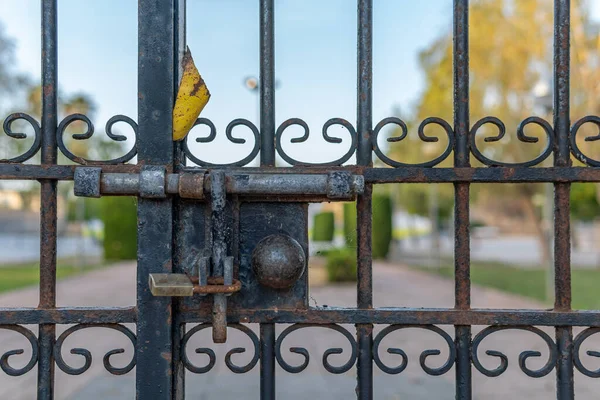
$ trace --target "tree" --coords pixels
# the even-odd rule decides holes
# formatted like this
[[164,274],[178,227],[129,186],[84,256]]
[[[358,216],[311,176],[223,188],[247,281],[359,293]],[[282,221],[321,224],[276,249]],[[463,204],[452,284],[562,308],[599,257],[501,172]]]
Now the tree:
[[[501,119],[506,127],[506,137],[494,143],[484,143],[483,138],[497,136],[498,128],[490,124],[483,125],[477,133],[476,144],[484,155],[494,160],[513,163],[531,160],[541,153],[547,142],[543,131],[539,126],[529,125],[525,127],[525,134],[539,138],[538,143],[525,143],[516,139],[517,126],[527,117],[537,115],[552,122],[546,110],[540,108],[535,94],[538,84],[551,80],[553,65],[553,0],[516,1],[512,0],[477,0],[470,3],[470,104],[471,126],[482,117],[495,116]],[[598,30],[589,17],[588,3],[581,0],[573,0],[572,5],[572,40],[573,74],[571,78],[572,118],[599,112],[600,71],[597,67],[599,60],[600,38]],[[451,122],[453,106],[453,52],[452,33],[449,29],[420,53],[420,62],[425,78],[425,88],[415,108],[413,125],[429,116],[437,116]],[[474,197],[488,198],[501,196],[519,204],[524,219],[534,226],[546,254],[551,254],[534,198],[542,191],[542,185],[520,184],[516,185],[473,185]],[[406,153],[412,149],[410,144],[403,146],[398,145],[394,155],[397,159],[416,156]],[[474,166],[482,165],[472,156],[471,161]],[[438,143],[437,152],[441,155],[443,143]],[[451,157],[442,164],[448,166],[452,164]],[[551,158],[544,164],[551,165]]]
[[[14,42],[11,38],[7,37],[4,30],[4,26],[0,23],[0,115],[8,114],[2,105],[7,103],[11,104],[10,99],[18,93],[26,85],[27,79],[14,68],[15,63],[14,50]],[[24,145],[22,141],[9,138],[5,135],[1,135],[0,144],[2,151],[0,154],[0,159],[5,158],[9,158],[17,154],[21,151],[25,149]]]

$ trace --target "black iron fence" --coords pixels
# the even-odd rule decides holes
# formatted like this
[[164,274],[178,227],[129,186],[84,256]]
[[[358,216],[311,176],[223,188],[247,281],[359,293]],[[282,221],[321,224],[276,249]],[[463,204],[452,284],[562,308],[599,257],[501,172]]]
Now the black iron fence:
[[[201,351],[210,357],[207,366],[193,365],[185,354],[185,345],[193,334],[218,323],[243,332],[251,338],[255,351],[248,365],[235,365],[227,353],[226,364],[233,372],[246,373],[260,363],[261,399],[275,398],[275,365],[295,374],[305,369],[310,359],[303,347],[293,351],[306,359],[301,365],[290,365],[281,353],[282,341],[294,330],[316,326],[339,332],[351,345],[344,365],[331,365],[328,357],[341,351],[332,347],[322,356],[325,369],[334,374],[356,369],[358,399],[373,399],[373,367],[394,375],[404,370],[409,362],[403,350],[393,349],[400,363],[389,367],[380,359],[380,341],[393,331],[410,327],[431,331],[442,337],[449,349],[441,367],[429,367],[429,358],[441,354],[437,349],[423,351],[419,363],[426,374],[441,375],[456,367],[456,399],[472,399],[472,367],[487,376],[499,376],[508,368],[507,356],[495,350],[487,353],[499,359],[499,366],[491,370],[480,363],[478,353],[480,342],[493,333],[508,330],[526,330],[539,336],[548,345],[548,360],[542,368],[531,369],[527,360],[540,354],[527,350],[519,356],[519,368],[533,379],[555,372],[557,399],[574,399],[574,369],[590,377],[600,377],[600,372],[583,366],[580,356],[586,339],[600,331],[600,312],[571,310],[571,287],[569,195],[571,182],[600,182],[600,162],[583,153],[576,140],[582,124],[600,125],[600,117],[588,116],[571,124],[569,110],[570,48],[570,0],[555,0],[554,53],[554,117],[552,123],[537,117],[528,118],[518,127],[519,139],[525,143],[524,125],[537,124],[546,133],[547,147],[540,155],[526,162],[511,164],[491,160],[478,149],[474,134],[485,124],[493,124],[505,131],[503,123],[492,116],[473,123],[469,120],[469,59],[468,0],[454,0],[454,121],[428,117],[417,130],[421,141],[434,141],[423,132],[426,125],[437,124],[447,135],[448,145],[434,160],[412,165],[391,158],[379,147],[378,134],[391,123],[403,129],[402,140],[407,133],[406,124],[395,116],[372,124],[372,0],[358,0],[357,53],[357,123],[335,118],[324,125],[324,139],[332,144],[340,141],[326,134],[330,125],[343,125],[352,141],[349,151],[337,161],[314,165],[292,158],[282,147],[282,138],[287,127],[298,124],[306,133],[293,142],[306,141],[309,131],[306,122],[294,118],[275,126],[274,0],[260,0],[260,128],[243,119],[233,120],[225,130],[230,141],[236,142],[230,131],[239,124],[252,130],[255,144],[247,157],[228,166],[213,166],[196,157],[186,143],[175,145],[171,138],[172,110],[179,72],[177,67],[184,48],[185,0],[139,0],[139,95],[137,123],[122,115],[109,120],[106,131],[111,140],[124,139],[110,130],[117,120],[130,124],[136,133],[136,142],[125,156],[101,163],[74,155],[62,141],[66,128],[74,121],[84,121],[88,130],[74,139],[88,140],[93,132],[92,122],[84,115],[72,115],[57,121],[57,0],[42,0],[42,64],[43,108],[41,124],[27,114],[11,114],[4,122],[4,131],[16,141],[24,137],[11,129],[13,121],[23,120],[31,125],[36,135],[30,149],[0,163],[0,179],[39,180],[41,187],[40,303],[37,308],[0,309],[0,328],[20,333],[30,342],[32,351],[28,363],[17,369],[10,363],[22,350],[5,351],[0,366],[9,375],[23,375],[38,366],[38,399],[52,399],[55,365],[68,374],[85,373],[92,361],[87,349],[76,350],[87,362],[79,369],[66,364],[61,355],[62,342],[75,331],[100,326],[122,332],[134,343],[135,356],[126,367],[113,367],[109,357],[122,351],[116,348],[104,356],[105,369],[114,374],[126,374],[136,365],[138,399],[183,398],[184,372],[207,373],[215,364],[215,354],[209,348]],[[334,172],[353,177],[357,189],[344,195],[357,197],[358,261],[357,302],[355,308],[310,307],[299,302],[296,306],[278,307],[271,303],[245,307],[243,302],[260,298],[262,289],[244,293],[246,282],[240,277],[244,301],[235,303],[236,290],[215,289],[215,305],[230,292],[233,305],[223,311],[224,319],[215,320],[212,300],[190,301],[152,295],[147,284],[149,274],[185,272],[186,220],[206,194],[219,190],[215,183],[220,178],[229,182],[222,194],[235,203],[249,195],[252,201],[291,202],[328,201],[340,195],[329,186]],[[470,183],[554,183],[554,222],[555,304],[552,310],[471,309],[469,206]],[[453,183],[455,190],[454,228],[455,306],[447,309],[373,308],[371,197],[374,185],[385,183]],[[73,180],[79,166],[94,167],[98,178],[97,195],[127,193],[139,196],[138,211],[139,220],[137,306],[121,308],[56,308],[57,182]],[[143,186],[144,172],[162,170],[162,186]],[[133,184],[110,188],[111,173],[140,178]],[[218,133],[211,121],[202,117],[197,123],[209,126],[211,134],[201,142],[212,141]],[[234,223],[244,223],[243,211],[233,206]],[[260,155],[260,168],[240,168]],[[315,189],[312,193],[289,189],[294,183]],[[74,163],[57,165],[58,150]],[[56,338],[56,324],[74,324]],[[280,180],[273,187],[255,182],[275,177]],[[257,178],[252,187],[239,183],[247,175]],[[277,154],[293,168],[276,168]],[[535,326],[556,327],[552,337]],[[374,152],[387,167],[373,167]],[[553,156],[554,167],[540,167],[543,161]],[[260,323],[259,334],[242,324]],[[40,152],[40,165],[25,162]],[[455,326],[453,338],[439,326]],[[486,166],[470,167],[471,155]],[[488,326],[473,337],[472,325]],[[452,155],[454,167],[438,166]],[[587,166],[571,167],[572,156]],[[339,324],[356,324],[355,334]],[[124,322],[136,324],[136,333],[123,326]],[[278,324],[294,324],[276,334]],[[40,326],[36,336],[25,324]],[[573,338],[573,327],[587,327]],[[355,155],[357,165],[342,165]],[[234,251],[239,242],[234,231],[232,240]],[[186,160],[191,160],[199,167],[185,167]],[[374,336],[374,325],[386,326]],[[217,285],[227,279],[221,270]],[[186,323],[200,324],[186,332]],[[218,179],[215,171],[224,169],[225,175]],[[137,155],[137,165],[126,164]]]

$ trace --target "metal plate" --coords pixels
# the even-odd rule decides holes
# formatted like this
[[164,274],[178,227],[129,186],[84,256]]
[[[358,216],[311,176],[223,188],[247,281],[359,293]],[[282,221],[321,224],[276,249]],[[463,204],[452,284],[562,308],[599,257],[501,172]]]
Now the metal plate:
[[[262,286],[257,281],[251,265],[252,252],[260,240],[272,234],[287,234],[299,242],[308,258],[308,203],[270,203],[256,202],[238,203],[228,198],[226,206],[227,233],[226,231],[227,252],[234,257],[234,278],[239,279],[242,285],[241,291],[228,297],[228,309],[306,309],[308,305],[308,268],[291,289],[277,290]],[[180,239],[176,247],[175,266],[174,271],[181,273],[192,273],[195,259],[204,253],[210,255],[210,248],[206,249],[209,232],[210,207],[206,204],[182,199],[180,205],[181,217],[177,223],[180,230]],[[198,310],[212,307],[212,296],[203,297],[196,295],[190,298],[180,299],[182,308],[188,310]]]

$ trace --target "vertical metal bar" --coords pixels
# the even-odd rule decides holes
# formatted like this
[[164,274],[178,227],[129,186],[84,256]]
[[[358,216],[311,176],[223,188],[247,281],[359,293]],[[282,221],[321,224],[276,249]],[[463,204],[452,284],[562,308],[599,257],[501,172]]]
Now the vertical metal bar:
[[[275,64],[274,55],[275,51],[274,14],[274,0],[260,0],[260,73],[259,77],[260,93],[260,123],[261,143],[260,166],[275,166],[276,153],[275,148]],[[260,393],[261,399],[266,400],[275,399],[275,358],[274,354],[275,336],[275,324],[260,324],[260,331],[261,340]]]
[[[152,199],[140,198],[138,204],[138,257],[137,280],[137,307],[138,311],[137,334],[136,394],[138,399],[172,399],[173,390],[172,317],[172,300],[168,297],[153,297],[148,288],[148,274],[153,273],[172,273],[172,204],[170,199]],[[138,85],[139,163],[146,165],[163,165],[170,169],[173,161],[172,114],[176,71],[174,41],[174,5],[173,1],[153,0],[138,0]]]
[[[469,160],[468,133],[470,128],[469,115],[469,17],[468,10],[469,0],[454,0],[453,20],[454,106],[454,131],[456,142],[454,153],[454,163],[456,167],[469,167]],[[455,309],[470,309],[470,264],[469,199],[470,187],[468,183],[455,183],[455,246],[454,250],[455,268]],[[470,353],[471,331],[471,326],[455,326],[455,339],[457,348],[456,371],[456,399],[464,400],[472,398],[471,365]]]
[[[212,248],[213,276],[223,276],[226,284],[228,284],[224,266],[227,250],[226,239],[227,229],[225,217],[226,196],[225,189],[225,172],[222,170],[215,170],[211,172],[211,203],[212,211],[211,216],[212,238]],[[227,335],[227,323],[226,319],[227,305],[227,297],[223,294],[215,294],[213,297],[213,322],[212,329],[214,343],[225,343]]]
[[[41,4],[42,55],[41,59],[42,69],[42,116],[41,120],[42,136],[41,161],[43,165],[51,165],[57,162],[56,132],[57,126],[57,0],[43,0]],[[57,237],[57,182],[49,180],[40,180],[41,188],[40,229],[40,308],[52,308],[56,306],[56,259]],[[38,399],[54,399],[54,362],[53,349],[55,337],[55,326],[51,324],[40,324],[39,329],[38,393]]]
[[[357,165],[366,166],[372,166],[372,145],[371,141],[372,125],[372,44],[373,4],[372,0],[358,0],[357,17],[357,131],[358,135],[357,156]],[[358,262],[357,275],[357,307],[369,309],[373,307],[372,278],[372,185],[366,185],[364,193],[357,200],[357,258]],[[359,355],[357,363],[357,399],[373,399],[373,377],[372,354],[373,324],[356,324]]]
[[[175,14],[174,18],[175,22],[174,29],[175,30],[174,35],[175,44],[174,46],[176,50],[175,56],[176,74],[174,82],[174,89],[176,94],[183,74],[183,68],[182,63],[183,55],[187,46],[186,43],[186,0],[175,0]],[[173,143],[174,153],[174,170],[176,171],[185,166],[186,160],[183,150],[182,143],[183,142],[179,141]]]
[[373,22],[372,7],[373,7],[372,0],[358,0],[358,6],[357,49],[357,85],[358,89],[357,104],[357,112],[358,116],[357,123],[358,140],[357,155],[357,165],[372,165],[372,145],[371,141],[372,125],[372,81],[373,77],[372,70],[372,26]]
[[[173,399],[178,400],[184,400],[185,396],[185,367],[181,358],[181,351],[186,349],[181,349],[181,343],[186,331],[186,323],[179,323],[178,315],[183,299],[175,298],[173,302],[173,321],[177,321],[172,325],[173,329],[172,337],[173,339]],[[176,93],[183,73],[182,62],[183,57],[186,47],[186,0],[175,0],[174,31],[175,64],[177,73],[174,82],[174,92]],[[176,197],[173,200],[173,263],[175,272],[180,273],[184,272],[182,265],[182,255],[186,250],[182,248],[183,236],[185,231],[181,225],[182,215],[182,209],[186,207],[182,202],[180,198]],[[174,172],[177,172],[185,166],[185,157],[182,147],[182,142],[175,142],[173,150],[174,151],[173,158]]]
[[[571,165],[569,146],[570,100],[570,0],[555,0],[554,7],[554,129],[557,142],[554,155],[554,165],[563,167]],[[566,311],[571,309],[570,224],[570,183],[555,183],[554,187],[555,191],[554,226],[555,310]],[[556,338],[558,349],[558,355],[556,372],[557,382],[557,399],[562,400],[574,398],[573,342],[572,328],[567,326],[557,326],[556,331]]]
[[[357,304],[358,308],[369,309],[373,307],[372,277],[372,191],[373,186],[370,184],[365,185],[364,193],[357,198],[357,257],[358,261],[357,268]],[[357,399],[373,399],[373,393],[372,343],[373,337],[373,324],[356,324],[357,333],[358,349],[359,353],[357,365]]]
[[260,324],[260,342],[261,346],[260,367],[260,396],[261,400],[273,400],[276,398],[275,393],[275,355],[274,351],[275,341],[275,324],[271,323]]
[[260,160],[261,166],[275,166],[275,161],[275,66],[274,55],[275,51],[274,44],[275,35],[274,32],[274,0],[260,0],[260,75],[259,79],[260,91],[260,121],[261,145]]

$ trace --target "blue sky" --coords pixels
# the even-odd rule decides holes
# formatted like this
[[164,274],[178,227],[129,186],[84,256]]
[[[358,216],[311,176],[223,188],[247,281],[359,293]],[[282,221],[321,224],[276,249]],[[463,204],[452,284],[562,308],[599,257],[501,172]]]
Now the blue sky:
[[[275,26],[276,32],[276,75],[280,83],[276,96],[276,118],[278,124],[291,117],[305,118],[311,129],[312,139],[304,145],[286,146],[290,154],[307,161],[324,161],[336,158],[346,152],[347,141],[342,145],[325,145],[320,136],[321,128],[327,119],[334,117],[346,118],[354,124],[356,119],[356,0],[276,0]],[[94,98],[98,107],[94,123],[100,129],[113,114],[124,114],[136,119],[137,109],[137,0],[59,0],[59,87],[67,93],[86,92]],[[225,126],[238,116],[257,122],[257,96],[243,85],[244,77],[259,74],[258,0],[188,0],[187,23],[187,41],[193,53],[195,61],[213,96],[201,116],[212,119],[217,127],[219,140],[197,150],[207,161],[226,162],[243,157],[248,148],[244,145],[229,144],[224,139]],[[422,76],[418,67],[417,53],[443,32],[451,28],[452,0],[374,0],[374,123],[393,114],[397,107],[408,111],[422,89]],[[35,79],[40,73],[40,0],[0,0],[2,11],[0,18],[8,35],[16,40],[17,67]],[[342,127],[331,132],[343,137]],[[289,137],[300,132],[290,128]],[[593,2],[600,12],[600,2]],[[246,135],[240,127],[240,137]]]

